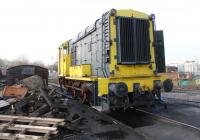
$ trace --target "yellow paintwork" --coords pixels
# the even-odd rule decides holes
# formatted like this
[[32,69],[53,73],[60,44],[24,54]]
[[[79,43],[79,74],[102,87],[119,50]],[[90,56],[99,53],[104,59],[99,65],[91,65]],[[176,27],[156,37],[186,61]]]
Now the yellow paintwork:
[[[99,95],[107,94],[108,92],[108,84],[111,83],[123,82],[127,84],[129,92],[133,92],[133,83],[140,83],[140,84],[144,89],[145,90],[153,90],[153,81],[156,80],[160,80],[162,81],[166,78],[163,76],[155,76],[153,72],[156,68],[155,61],[154,53],[154,49],[152,45],[153,43],[153,26],[151,21],[149,21],[150,25],[149,31],[150,33],[150,50],[152,69],[149,68],[148,64],[132,65],[118,65],[117,63],[117,59],[114,58],[117,54],[116,42],[113,42],[111,48],[111,53],[110,60],[111,58],[110,68],[110,72],[114,71],[114,74],[112,75],[108,78],[98,78],[98,87]],[[110,16],[110,30],[111,40],[114,40],[116,37],[116,27],[114,23],[116,17],[117,16],[134,17],[136,18],[149,19],[149,15],[137,11],[131,10],[118,10],[116,16],[114,16]]]
[[128,92],[133,92],[133,83],[140,83],[140,85],[143,89],[144,91],[147,90],[145,91],[151,90],[149,91],[153,90],[153,81],[155,80],[159,80],[163,81],[167,78],[163,76],[143,76],[141,77],[127,77],[115,78],[117,77],[113,78],[98,78],[98,95],[100,96],[108,94],[108,84],[111,83],[117,83],[122,82],[126,83],[126,84],[128,87]]
[[113,77],[107,78],[89,77],[65,77],[65,79],[73,80],[84,81],[97,81],[98,85],[98,95],[100,96],[109,94],[108,93],[108,85],[109,83],[113,83],[124,82],[128,87],[128,92],[133,92],[133,83],[140,83],[140,85],[143,89],[144,90],[153,90],[153,81],[156,80],[161,80],[162,82],[168,77],[165,75],[151,76],[147,75],[143,75],[139,76],[140,75],[133,77]]
[[[58,68],[59,66],[59,74],[63,76],[67,79],[75,80],[88,81],[97,81],[98,85],[98,95],[100,96],[108,94],[108,87],[109,83],[112,83],[123,82],[127,84],[129,92],[133,92],[133,83],[140,83],[140,85],[143,89],[144,90],[153,90],[153,81],[156,80],[160,80],[163,82],[167,77],[164,75],[155,75],[154,72],[156,69],[154,53],[154,48],[152,45],[154,40],[153,37],[153,26],[152,21],[149,20],[149,25],[150,25],[149,29],[150,41],[150,50],[152,69],[149,68],[149,64],[129,65],[118,65],[117,63],[117,59],[115,59],[117,52],[116,42],[114,41],[116,38],[116,25],[114,24],[116,16],[131,17],[146,19],[149,19],[149,15],[137,11],[131,10],[117,10],[117,12],[115,16],[110,16],[110,36],[112,41],[112,45],[110,47],[110,61],[109,68],[110,72],[115,72],[110,77],[106,78],[97,77],[91,76],[91,65],[89,65],[71,66],[71,56],[68,54],[64,54],[62,50],[61,53],[62,54],[58,53],[63,57],[59,57]],[[60,50],[66,49],[68,46],[68,42],[64,42],[59,49]]]
[[96,77],[65,77],[65,79],[72,80],[85,81],[97,81],[99,79]]
[[66,52],[66,50],[68,47],[68,42],[64,42],[59,48],[59,52],[58,59],[59,60],[58,63],[58,71],[60,76],[69,76],[69,68],[71,65],[71,55]]
[[70,77],[87,77],[91,76],[91,65],[87,64],[83,64],[85,65],[71,66],[70,69]]
[[[148,22],[150,23],[150,29],[149,27],[150,35],[150,52],[152,65],[152,69],[150,69],[148,68],[148,64],[132,65],[117,65],[117,59],[115,59],[116,54],[117,56],[117,51],[116,42],[113,42],[111,48],[111,54],[110,58],[111,62],[110,67],[110,71],[114,71],[115,72],[114,77],[117,76],[126,76],[143,75],[152,75],[153,77],[153,71],[154,71],[156,67],[154,61],[155,63],[154,54],[154,49],[152,45],[153,39],[153,31],[152,22]],[[146,14],[139,12],[131,10],[118,10],[117,13],[117,15],[115,16],[111,16],[110,18],[111,40],[114,40],[116,37],[116,26],[114,23],[116,16],[134,17],[136,18],[149,19],[149,16]],[[118,69],[114,69],[117,67],[118,67]]]
[[66,55],[65,58],[65,67],[64,68],[65,72],[65,76],[68,75],[70,75],[69,67],[71,64],[71,55]]

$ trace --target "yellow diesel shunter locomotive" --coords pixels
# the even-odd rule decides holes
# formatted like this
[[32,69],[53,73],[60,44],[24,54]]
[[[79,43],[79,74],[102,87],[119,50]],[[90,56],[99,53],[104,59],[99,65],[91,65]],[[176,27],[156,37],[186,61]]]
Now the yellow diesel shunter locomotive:
[[155,98],[161,100],[160,95],[162,86],[165,91],[171,91],[173,86],[172,82],[164,76],[165,70],[165,59],[164,50],[163,31],[155,31],[155,16],[132,10],[119,10],[111,9],[111,10],[103,14],[101,18],[96,20],[94,24],[87,27],[84,31],[79,33],[76,37],[65,42],[59,47],[59,56],[58,61],[59,77],[60,84],[62,85],[75,96],[81,98],[83,102],[87,102],[94,107],[106,110],[121,108],[133,107],[151,104]]

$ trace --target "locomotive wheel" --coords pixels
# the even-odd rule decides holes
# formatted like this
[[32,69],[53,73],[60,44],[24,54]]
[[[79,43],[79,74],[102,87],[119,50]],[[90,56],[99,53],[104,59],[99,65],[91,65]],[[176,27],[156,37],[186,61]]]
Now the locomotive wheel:
[[76,96],[76,97],[80,103],[84,104],[88,102],[87,99],[87,94],[85,93],[82,94],[82,93]]

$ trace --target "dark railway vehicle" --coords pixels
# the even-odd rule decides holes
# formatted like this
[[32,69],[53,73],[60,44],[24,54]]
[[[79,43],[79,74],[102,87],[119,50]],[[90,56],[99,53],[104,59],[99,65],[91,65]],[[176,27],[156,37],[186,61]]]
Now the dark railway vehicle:
[[48,69],[38,66],[34,65],[18,65],[20,66],[15,66],[7,69],[6,74],[6,84],[9,85],[17,84],[15,83],[23,79],[31,76],[36,75],[40,76],[44,80],[45,84],[48,84]]
[[65,42],[59,47],[59,56],[58,61],[59,77],[60,84],[62,85],[75,96],[81,98],[83,102],[87,102],[94,107],[106,110],[121,108],[126,108],[132,106],[136,107],[142,105],[146,105],[151,104],[154,99],[158,97],[161,101],[160,95],[162,86],[167,91],[171,91],[173,86],[171,80],[168,79],[165,74],[165,59],[164,46],[163,31],[156,31],[155,26],[155,16],[132,10],[119,10],[111,9],[111,10],[103,14],[101,18],[95,21],[93,25],[87,27],[84,31],[79,33],[76,37]]
[[2,75],[2,70],[0,68],[0,80],[3,76]]

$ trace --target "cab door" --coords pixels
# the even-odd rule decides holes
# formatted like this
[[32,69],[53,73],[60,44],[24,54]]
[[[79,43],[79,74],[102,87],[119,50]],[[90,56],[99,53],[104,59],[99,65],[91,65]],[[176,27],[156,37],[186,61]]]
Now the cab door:
[[155,44],[155,58],[157,71],[160,73],[162,73],[166,72],[165,59],[165,53],[164,44],[164,40],[163,31],[161,30],[156,31],[154,32]]
[[71,64],[70,62],[71,62],[69,51],[68,43],[66,42],[67,43],[63,43],[59,48],[58,63],[58,71],[60,76],[68,76],[69,74],[69,68]]
[[59,50],[58,57],[58,70],[59,76],[64,76],[63,65],[63,50],[62,52],[63,48],[62,45],[61,45],[58,50]]

